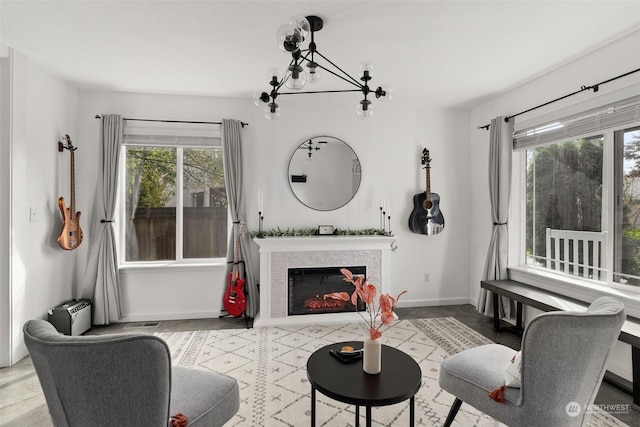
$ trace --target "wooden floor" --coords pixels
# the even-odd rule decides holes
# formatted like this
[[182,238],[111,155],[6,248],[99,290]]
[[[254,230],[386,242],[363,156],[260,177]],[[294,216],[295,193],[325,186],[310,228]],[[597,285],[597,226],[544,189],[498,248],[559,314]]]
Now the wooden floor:
[[[0,369],[0,426],[23,427],[47,427],[52,426],[42,392],[30,359],[26,357],[12,367]],[[470,304],[450,306],[396,309],[398,316],[403,319],[437,317],[453,317],[495,342],[519,349],[520,345],[520,338],[507,332],[498,333],[494,332],[492,319],[479,314]],[[205,319],[149,322],[115,324],[104,327],[95,327],[87,334],[102,334],[123,332],[150,333],[169,331],[181,331],[244,328],[246,323],[240,318],[224,318],[222,319]],[[613,415],[631,427],[640,427],[640,413],[631,406],[632,400],[630,396],[603,382],[595,402],[597,404],[626,405],[627,409]]]

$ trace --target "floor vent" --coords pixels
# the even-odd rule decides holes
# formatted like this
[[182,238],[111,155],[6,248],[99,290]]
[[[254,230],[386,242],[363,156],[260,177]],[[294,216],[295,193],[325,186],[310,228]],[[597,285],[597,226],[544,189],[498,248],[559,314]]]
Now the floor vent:
[[143,323],[131,323],[127,324],[124,328],[154,328],[159,326],[161,322],[145,322]]

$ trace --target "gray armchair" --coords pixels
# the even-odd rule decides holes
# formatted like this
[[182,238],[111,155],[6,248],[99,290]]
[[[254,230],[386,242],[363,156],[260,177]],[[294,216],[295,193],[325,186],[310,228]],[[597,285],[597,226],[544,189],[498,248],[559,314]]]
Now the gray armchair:
[[468,404],[509,426],[525,427],[530,426],[582,426],[590,415],[589,406],[593,403],[606,369],[606,364],[626,317],[622,303],[612,297],[601,297],[594,301],[585,312],[552,312],[540,314],[532,319],[524,330],[521,348],[521,388],[505,387],[503,394],[503,404],[488,397],[492,391],[500,390],[505,383],[505,369],[516,351],[496,343],[468,349],[450,357],[442,363],[439,380],[441,388],[456,397],[444,426],[450,426],[463,401]]
[[223,374],[177,367],[172,367],[169,349],[163,340],[152,335],[126,334],[91,336],[61,336],[51,324],[43,320],[30,320],[23,326],[24,338],[45,396],[51,418],[55,426],[170,426],[170,417],[180,413],[188,416],[188,427],[223,426],[239,410],[239,388],[236,380]]

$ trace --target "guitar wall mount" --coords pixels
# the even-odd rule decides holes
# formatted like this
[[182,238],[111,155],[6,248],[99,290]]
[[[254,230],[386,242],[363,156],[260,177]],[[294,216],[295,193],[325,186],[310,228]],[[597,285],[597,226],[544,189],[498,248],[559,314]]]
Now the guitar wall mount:
[[62,140],[61,140],[57,142],[58,146],[58,152],[63,152],[65,149],[75,151],[77,150],[77,147],[75,147],[71,144],[71,140],[68,134],[65,134],[63,140],[66,141],[66,145],[64,144]]

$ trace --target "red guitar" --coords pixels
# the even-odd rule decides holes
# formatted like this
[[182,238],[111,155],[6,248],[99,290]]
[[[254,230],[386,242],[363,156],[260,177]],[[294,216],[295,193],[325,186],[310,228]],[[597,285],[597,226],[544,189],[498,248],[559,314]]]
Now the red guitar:
[[232,271],[228,277],[228,285],[224,295],[224,299],[223,302],[225,310],[233,317],[237,317],[243,314],[246,309],[246,297],[243,290],[245,279],[239,277],[239,246],[240,236],[242,236],[244,224],[241,224],[239,229],[236,235],[234,247],[234,258]]

